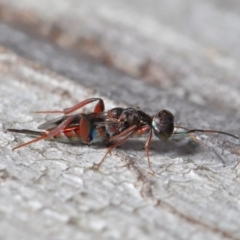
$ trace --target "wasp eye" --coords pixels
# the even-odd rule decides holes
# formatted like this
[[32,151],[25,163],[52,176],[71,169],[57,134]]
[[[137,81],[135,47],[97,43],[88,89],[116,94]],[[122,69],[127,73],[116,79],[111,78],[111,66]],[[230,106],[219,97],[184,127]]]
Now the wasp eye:
[[156,136],[160,139],[167,141],[166,140],[172,135],[174,128],[174,117],[172,113],[166,110],[163,110],[161,111],[155,115],[154,116],[152,122],[152,127]]

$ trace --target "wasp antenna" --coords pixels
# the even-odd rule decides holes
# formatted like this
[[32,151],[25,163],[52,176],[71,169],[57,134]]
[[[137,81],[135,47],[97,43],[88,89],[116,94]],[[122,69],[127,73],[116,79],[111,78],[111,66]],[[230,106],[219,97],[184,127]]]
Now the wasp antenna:
[[210,133],[214,133],[226,135],[234,138],[239,140],[239,137],[235,135],[225,132],[216,130],[209,130],[197,129],[193,129],[187,130],[187,128],[182,127],[178,127],[184,129],[187,131],[181,132],[175,132],[174,135],[185,134],[193,133],[195,132]]

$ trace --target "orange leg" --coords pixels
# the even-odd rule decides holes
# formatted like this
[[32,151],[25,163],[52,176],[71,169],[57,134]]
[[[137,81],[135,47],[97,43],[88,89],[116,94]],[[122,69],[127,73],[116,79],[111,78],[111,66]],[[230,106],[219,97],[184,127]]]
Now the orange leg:
[[96,165],[98,166],[97,169],[99,169],[99,168],[104,161],[107,156],[111,151],[111,150],[124,143],[127,139],[133,135],[139,135],[137,136],[143,135],[149,132],[150,129],[150,132],[148,138],[145,145],[146,155],[147,155],[148,163],[150,169],[154,174],[154,171],[151,166],[150,158],[149,153],[149,149],[152,137],[152,130],[150,126],[149,125],[145,125],[140,128],[136,129],[137,128],[136,125],[133,126],[127,129],[121,133],[109,139],[112,141],[119,138],[126,136],[125,138],[124,138],[120,141],[109,147],[106,153],[101,161]]
[[52,130],[46,133],[49,138],[53,137],[62,131],[74,120],[75,116],[76,115],[72,115],[70,116],[55,128]]
[[147,134],[151,129],[152,128],[148,125],[145,125],[141,127],[142,128],[137,129],[135,133],[134,132],[134,137],[136,135],[137,136],[141,136]]
[[[73,121],[75,116],[73,115],[74,116],[70,116],[58,126],[54,129],[48,132],[44,133],[42,133],[42,136],[40,136],[32,140],[25,143],[21,144],[17,146],[12,149],[13,150],[26,146],[32,143],[37,142],[44,139],[48,139],[55,136],[56,135],[63,130]],[[15,132],[17,131],[23,133],[24,133],[24,131],[24,130],[9,129],[9,131]],[[30,130],[25,130],[25,131],[29,131]],[[39,135],[41,134],[39,131]]]
[[140,136],[148,133],[149,131],[149,135],[147,140],[145,144],[145,149],[148,161],[148,164],[150,169],[154,174],[154,172],[151,166],[150,158],[149,153],[149,149],[152,137],[152,129],[149,125],[146,125],[142,126],[139,130],[138,128],[134,134],[135,135]]
[[30,141],[19,145],[13,148],[12,151],[16,150],[17,149],[28,145],[32,143],[37,142],[44,139],[48,138],[49,137],[45,134],[41,136],[34,139]]
[[148,161],[148,163],[149,167],[154,174],[153,168],[152,170],[150,159],[149,152],[150,143],[152,138],[152,129],[150,129],[150,132],[147,140],[145,144],[145,149]]
[[129,137],[133,135],[137,127],[135,124],[134,126],[130,127],[118,135],[117,135],[110,139],[110,140],[114,140],[118,138],[124,137],[123,139],[118,142],[117,142],[108,148],[108,149],[101,161],[97,164],[96,163],[98,171],[100,167],[106,158],[107,156],[112,150],[113,149],[119,146],[128,140]]
[[98,101],[94,109],[94,112],[103,112],[105,107],[104,104],[103,100],[100,98],[89,98],[91,99],[87,99],[73,106],[74,107],[67,108],[61,111],[62,110],[58,110],[42,111],[36,111],[33,113],[49,113],[47,114],[56,113],[63,113],[65,115],[69,114],[81,108],[86,105],[95,101]]
[[[75,116],[73,116],[75,115],[67,117],[61,124],[60,123],[57,127],[50,131],[42,134],[42,136],[40,136],[35,139],[25,143],[21,144],[14,148],[12,149],[14,150],[18,148],[23,147],[35,142],[39,141],[43,139],[47,139],[55,136],[66,128],[73,121]],[[86,100],[85,100],[70,108],[66,109],[65,109],[62,111],[44,111],[34,112],[37,113],[64,113],[65,115],[77,110],[78,109],[86,105],[95,101],[98,101],[94,109],[94,112],[100,112],[104,111],[104,103],[102,99],[100,98],[91,98]],[[84,118],[81,122],[80,124],[82,124],[84,128],[81,128],[84,130],[83,135],[84,137],[85,135],[85,141],[87,144],[88,139],[87,138],[87,133],[88,133],[85,128],[86,127],[88,126],[88,123],[87,119]],[[14,131],[14,129],[11,130]]]
[[134,133],[138,130],[136,130],[137,126],[135,125],[132,126],[126,129],[122,132],[117,135],[114,136],[109,139],[109,141],[113,141],[119,138],[124,137],[128,134],[131,133],[132,133],[133,130],[135,130]]
[[82,114],[81,119],[79,124],[80,128],[80,132],[81,138],[83,142],[88,144],[89,142],[90,144],[89,134],[91,130],[90,128],[90,124],[88,119],[87,118],[84,114]]

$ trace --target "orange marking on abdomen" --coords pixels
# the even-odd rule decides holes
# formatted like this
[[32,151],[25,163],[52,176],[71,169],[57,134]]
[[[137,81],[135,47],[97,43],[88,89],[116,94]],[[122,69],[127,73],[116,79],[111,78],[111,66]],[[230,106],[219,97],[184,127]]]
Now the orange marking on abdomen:
[[81,136],[80,128],[79,127],[73,130],[75,132],[76,136],[80,138]]
[[67,128],[63,130],[57,134],[52,138],[57,139],[62,139],[66,138],[70,141],[75,139],[79,140],[81,138],[80,134],[80,130],[79,127],[70,127],[68,128]]

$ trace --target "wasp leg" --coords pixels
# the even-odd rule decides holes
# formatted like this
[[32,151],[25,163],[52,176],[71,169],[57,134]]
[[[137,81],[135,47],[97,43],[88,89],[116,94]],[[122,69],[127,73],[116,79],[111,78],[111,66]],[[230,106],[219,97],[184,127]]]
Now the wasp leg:
[[149,149],[152,137],[152,129],[151,129],[147,140],[145,144],[145,149],[148,161],[148,164],[150,169],[154,174],[154,171],[151,166],[150,158],[149,153]]
[[56,135],[65,129],[68,125],[72,123],[73,120],[74,122],[74,118],[77,116],[73,115],[71,116],[70,116],[55,128],[52,130],[46,133],[49,138],[56,136]]
[[86,105],[95,101],[99,101],[98,102],[95,107],[94,109],[94,113],[95,111],[96,113],[104,111],[105,106],[104,105],[104,101],[100,98],[92,98],[85,100],[81,102],[70,108],[64,109],[63,111],[65,115],[68,114],[72,113],[73,112]]
[[98,171],[100,167],[106,158],[109,153],[115,148],[119,146],[128,140],[128,138],[132,136],[135,132],[137,127],[135,124],[134,126],[132,126],[127,129],[121,133],[111,138],[110,137],[110,141],[123,137],[124,137],[123,139],[118,142],[114,143],[113,145],[109,147],[107,151],[100,162],[97,165],[96,163],[97,169]]
[[[35,142],[37,142],[44,139],[48,139],[55,136],[60,132],[66,128],[74,119],[75,116],[74,115],[69,117],[64,121],[59,125],[59,126],[48,132],[44,133],[39,132],[39,135],[42,135],[32,140],[25,143],[19,145],[13,148],[12,150],[15,150],[22,147],[26,146]],[[36,133],[38,132],[27,130],[23,130],[11,129],[7,129],[12,132],[27,133]]]
[[26,146],[35,142],[37,142],[44,139],[48,138],[49,137],[45,134],[32,140],[25,143],[19,145],[13,148],[12,151],[13,151],[19,148]]
[[[127,136],[126,140],[117,145],[118,146],[122,144],[124,142],[132,135],[140,136],[145,134],[149,132],[150,131],[148,138],[145,144],[145,149],[148,161],[148,165],[153,174],[154,173],[155,173],[151,166],[151,163],[149,153],[149,149],[152,137],[152,130],[150,126],[149,125],[145,125],[140,128],[137,129],[133,132]],[[125,132],[130,131],[128,130],[132,128],[129,128],[127,129],[121,133],[111,138],[110,139],[110,140],[114,140],[121,137],[125,136],[127,133]],[[105,159],[107,155],[112,149],[116,147],[115,145],[114,145],[109,148],[111,148],[105,155],[103,160],[99,163],[101,164],[104,159]],[[133,127],[136,125],[132,126]]]
[[89,98],[91,99],[87,99],[77,104],[72,107],[61,110],[39,111],[35,111],[32,113],[44,113],[48,114],[57,113],[63,113],[65,115],[69,114],[81,108],[86,105],[95,101],[99,101],[98,102],[95,107],[94,110],[95,113],[103,112],[105,107],[104,105],[104,101],[100,98]]
[[80,134],[82,141],[83,142],[87,144],[89,144],[90,143],[89,134],[91,131],[91,126],[89,121],[85,115],[83,114],[82,114],[79,125],[80,127]]
[[150,158],[149,153],[149,149],[152,137],[152,129],[149,125],[145,125],[143,126],[139,129],[137,129],[137,131],[133,134],[139,136],[147,134],[149,131],[149,135],[145,144],[145,149],[148,161],[148,163],[149,169],[153,172],[151,173],[155,173],[151,166]]

